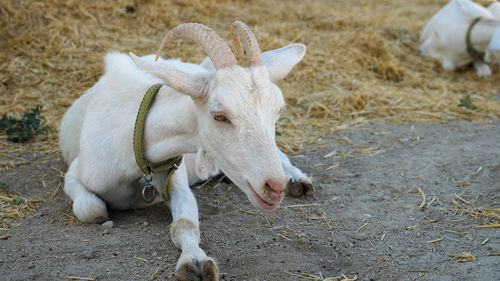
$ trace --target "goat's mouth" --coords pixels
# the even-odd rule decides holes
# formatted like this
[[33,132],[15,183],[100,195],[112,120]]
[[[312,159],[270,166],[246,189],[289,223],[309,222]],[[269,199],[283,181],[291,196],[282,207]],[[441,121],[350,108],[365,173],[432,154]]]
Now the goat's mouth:
[[279,203],[270,203],[265,200],[260,196],[257,193],[252,187],[250,183],[247,180],[247,184],[249,188],[252,192],[254,196],[260,207],[266,210],[272,210],[276,209],[279,205]]

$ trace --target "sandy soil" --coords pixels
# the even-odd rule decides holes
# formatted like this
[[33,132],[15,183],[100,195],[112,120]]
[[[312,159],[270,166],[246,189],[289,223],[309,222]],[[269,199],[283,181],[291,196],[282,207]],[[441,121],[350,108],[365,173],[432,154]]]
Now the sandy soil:
[[[292,162],[313,176],[316,188],[314,197],[286,198],[279,209],[271,213],[256,211],[250,204],[243,193],[227,182],[194,188],[200,207],[202,248],[218,261],[222,280],[309,280],[297,276],[307,274],[328,278],[344,274],[348,277],[358,276],[359,280],[500,280],[500,256],[486,256],[500,251],[500,229],[473,227],[487,221],[466,215],[447,212],[443,208],[456,208],[453,202],[455,194],[478,207],[500,208],[500,122],[495,121],[491,124],[458,122],[438,125],[407,124],[395,125],[376,123],[338,133],[325,139],[328,148],[293,155]],[[180,253],[170,240],[168,229],[171,218],[167,207],[158,205],[148,209],[124,212],[110,212],[115,226],[107,231],[99,224],[83,225],[71,221],[71,203],[62,191],[60,170],[65,171],[65,165],[56,154],[23,154],[29,163],[0,173],[1,188],[19,191],[25,195],[45,198],[34,215],[18,222],[19,226],[1,234],[11,236],[6,240],[0,240],[0,280],[67,280],[68,276],[94,278],[98,280],[172,280],[175,263]],[[478,258],[475,262],[459,263],[447,255],[467,252]],[[427,196],[424,210],[416,208],[423,202],[417,186]],[[444,239],[434,243],[427,242],[440,238]],[[455,199],[462,206],[471,208]]]

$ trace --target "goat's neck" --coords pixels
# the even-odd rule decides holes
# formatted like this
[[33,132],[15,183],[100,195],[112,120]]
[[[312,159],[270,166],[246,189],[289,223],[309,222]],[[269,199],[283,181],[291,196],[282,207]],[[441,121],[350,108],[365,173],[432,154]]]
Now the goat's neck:
[[143,143],[146,159],[154,163],[156,163],[178,156],[182,154],[196,152],[200,144],[198,134],[197,109],[195,104],[188,96],[176,93],[173,90],[166,87],[162,87],[148,113],[146,119],[144,133]]
[[483,52],[487,49],[488,45],[494,34],[496,29],[500,27],[500,21],[491,19],[483,19],[478,22],[473,28],[471,32],[471,41],[473,45],[478,51]]

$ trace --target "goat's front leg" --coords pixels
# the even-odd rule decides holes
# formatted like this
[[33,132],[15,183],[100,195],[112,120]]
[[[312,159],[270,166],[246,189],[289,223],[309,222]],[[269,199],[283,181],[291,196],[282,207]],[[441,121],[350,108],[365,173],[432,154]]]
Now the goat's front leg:
[[282,165],[287,177],[288,181],[286,189],[286,192],[290,195],[294,197],[298,197],[304,195],[312,195],[314,192],[314,187],[312,184],[312,180],[303,172],[298,168],[291,164],[290,160],[285,153],[283,153],[277,146],[277,149],[280,159]]
[[173,222],[170,229],[171,237],[175,245],[183,251],[177,263],[175,275],[176,279],[181,280],[194,280],[213,281],[218,280],[218,272],[215,261],[206,255],[204,251],[199,247],[200,239],[200,235],[198,213],[197,203],[193,194],[189,187],[186,167],[184,161],[171,178],[168,188],[169,203],[173,218]]
[[483,77],[491,76],[492,72],[489,66],[485,63],[481,61],[477,60],[476,59],[473,63],[474,67],[475,68],[478,75],[478,76]]
[[78,220],[85,223],[100,223],[109,219],[106,205],[103,200],[96,195],[93,191],[83,184],[78,175],[80,158],[76,157],[70,165],[64,179],[65,179],[64,190],[66,194],[70,197],[73,202],[73,213]]

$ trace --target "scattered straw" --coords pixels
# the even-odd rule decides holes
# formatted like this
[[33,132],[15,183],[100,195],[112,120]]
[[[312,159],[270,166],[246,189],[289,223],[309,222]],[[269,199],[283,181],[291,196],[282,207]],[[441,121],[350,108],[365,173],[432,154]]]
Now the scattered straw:
[[360,229],[361,230],[369,224],[367,223],[364,224],[357,229],[356,232],[357,233],[359,233]]
[[487,253],[489,254],[485,254],[484,256],[500,256],[500,253]]
[[442,241],[444,238],[445,237],[440,237],[440,238],[433,240],[427,242],[427,244],[430,244]]
[[476,177],[483,169],[482,165],[481,167],[478,168],[477,171],[471,174],[470,177]]
[[9,158],[17,160],[23,162],[27,162],[29,161],[25,159],[20,157],[14,156],[4,152],[0,152],[0,156]]
[[483,241],[481,244],[481,246],[485,245],[489,240],[490,238],[489,237],[484,240]]
[[296,236],[305,238],[309,236],[306,235],[295,231],[287,230],[281,230],[281,231],[283,234],[294,235]]
[[140,257],[134,256],[134,258],[140,261],[147,262],[149,262],[149,260],[145,259]]
[[334,177],[330,178],[335,181],[342,182],[348,181],[346,179],[338,178]]
[[435,223],[441,220],[439,219],[432,219],[428,220],[424,220],[420,223],[423,224]]
[[500,224],[496,223],[498,224],[492,224],[482,225],[478,225],[474,227],[476,228],[500,228]]
[[285,206],[283,207],[290,208],[294,208],[311,207],[318,207],[322,205],[321,203],[313,203],[311,204],[303,204],[291,205]]
[[462,197],[457,194],[455,194],[454,197],[455,198],[466,204],[470,206],[473,206],[473,204],[472,204],[466,200],[462,198]]
[[332,170],[338,167],[339,167],[340,163],[337,163],[329,167],[324,171],[327,171]]
[[81,224],[81,222],[76,218],[71,210],[67,211],[69,212],[61,212],[61,213],[63,216],[63,223],[66,225],[70,225],[75,226]]
[[316,214],[321,215],[322,219],[324,220],[324,224],[328,227],[330,227],[330,220],[328,219],[327,218],[324,212],[319,212]]
[[420,205],[416,208],[419,210],[423,210],[425,206],[426,202],[426,196],[422,190],[418,187],[416,187],[418,191],[420,196],[422,197],[422,201]]
[[158,266],[155,272],[150,275],[149,278],[150,280],[154,279],[159,276],[160,276],[160,271],[159,273],[160,267],[161,266]]
[[257,215],[261,216],[265,219],[266,223],[270,228],[271,226],[271,224],[267,217],[267,216],[264,215],[256,212],[252,211],[245,210],[240,208],[239,211],[249,214],[253,215]]
[[242,212],[253,215],[257,215],[259,214],[253,211],[251,211],[245,210],[240,208],[239,211]]
[[474,227],[479,228],[500,228],[500,208],[493,208],[495,209],[484,207],[477,207],[472,203],[467,200],[456,194],[455,194],[452,202],[455,208],[445,208],[442,210],[454,213],[455,215],[462,214],[467,214],[477,219],[482,219],[482,224]]
[[54,167],[51,167],[49,168],[57,172],[58,173],[58,177],[63,178],[65,177],[65,172],[62,171]]
[[355,149],[351,150],[346,153],[342,153],[338,152],[335,150],[323,156],[323,158],[328,158],[333,157],[337,159],[351,158],[355,158],[357,156],[373,156],[377,155],[383,151],[378,148],[374,147],[369,147],[367,148],[359,149]]
[[449,254],[448,256],[456,259],[457,262],[475,262],[477,259],[478,258],[474,256],[469,253],[465,252],[462,254]]
[[383,241],[386,235],[386,233],[384,232],[380,240]]
[[343,273],[342,275],[336,277],[332,277],[323,279],[323,281],[354,281],[358,280],[358,278],[355,274],[355,276],[351,278],[346,277]]
[[293,240],[281,234],[279,234],[277,235],[285,239],[286,240],[290,241]]
[[318,280],[315,275],[314,277],[309,275],[310,274],[301,273],[303,274],[297,274],[286,271],[284,271],[284,273],[289,274],[289,275],[301,278],[313,280]]
[[[0,0],[0,50],[0,114],[11,114],[18,117],[37,105],[43,105],[42,114],[51,130],[48,136],[37,136],[35,141],[24,145],[23,149],[34,151],[57,152],[58,129],[62,116],[75,99],[97,82],[104,69],[103,58],[108,50],[133,51],[139,55],[154,54],[167,30],[181,23],[192,21],[203,23],[215,29],[229,44],[231,37],[229,25],[236,19],[246,22],[255,33],[262,50],[277,48],[294,42],[307,43],[307,55],[283,81],[279,82],[288,106],[277,126],[282,135],[276,139],[285,152],[302,150],[310,143],[322,144],[318,139],[325,135],[377,119],[389,122],[418,122],[437,123],[452,120],[486,121],[500,117],[500,103],[493,98],[498,92],[499,67],[492,66],[493,75],[479,80],[473,68],[452,72],[444,71],[435,59],[420,57],[417,52],[419,34],[427,22],[443,5],[442,1],[412,1],[410,5],[404,1],[365,1],[363,5],[350,0],[328,1],[276,1],[254,0],[250,6],[247,1],[165,1],[161,0],[143,1],[118,0],[114,1],[36,1],[29,5],[17,0]],[[194,44],[186,40],[179,40],[168,45],[162,56],[166,58],[180,58],[193,62],[201,62],[206,55]],[[473,110],[457,107],[464,95],[470,95],[471,102],[479,108]],[[7,142],[5,137],[0,137],[0,150],[7,152],[19,149],[18,145]]]
[[15,192],[0,190],[0,230],[4,230],[12,228],[13,226],[12,220],[24,218],[34,213],[36,209],[33,203],[40,202],[42,200],[38,200],[27,197]]
[[71,276],[67,276],[66,278],[70,280],[79,280],[92,281],[96,281],[96,279],[94,278],[83,277]]
[[337,154],[337,151],[335,150],[323,156],[323,158],[328,158],[333,156]]
[[298,274],[286,271],[283,272],[285,273],[292,276],[300,278],[305,279],[320,281],[355,281],[359,279],[356,275],[352,278],[349,278],[342,274],[340,276],[334,277],[324,278],[321,276],[316,276],[311,274],[305,273]]

